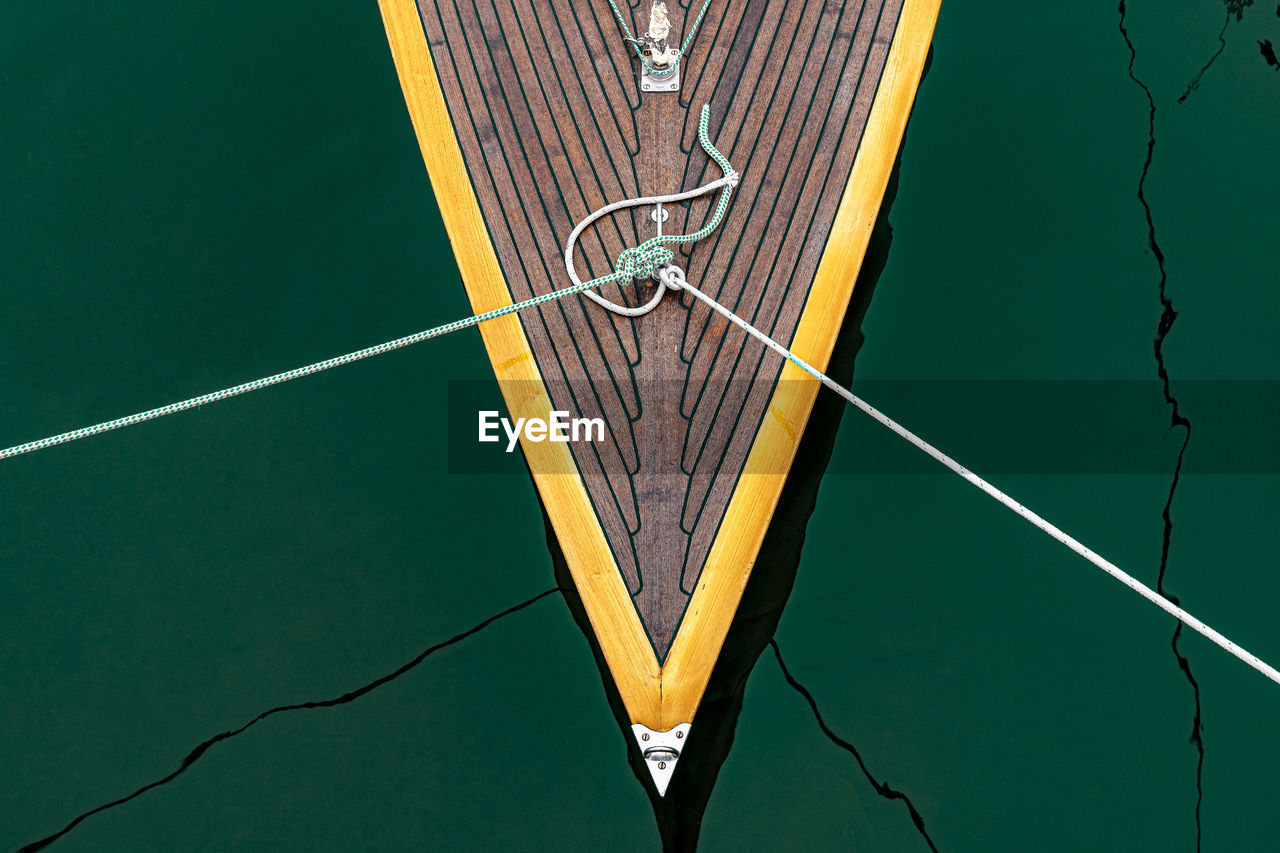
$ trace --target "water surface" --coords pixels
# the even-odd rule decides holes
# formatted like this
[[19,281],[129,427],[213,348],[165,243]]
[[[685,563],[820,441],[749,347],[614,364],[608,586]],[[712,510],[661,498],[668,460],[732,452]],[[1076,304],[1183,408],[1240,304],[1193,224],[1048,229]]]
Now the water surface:
[[[195,745],[276,705],[334,697],[388,673],[429,646],[553,585],[541,515],[528,479],[448,473],[440,408],[449,381],[487,376],[478,335],[468,332],[251,396],[0,465],[0,847],[11,849],[60,829],[73,817],[172,772]],[[0,445],[16,443],[324,358],[463,315],[467,309],[373,4],[132,3],[103,7],[18,6],[0,12],[0,262],[7,300],[0,318]],[[858,474],[859,428],[846,416],[778,639],[790,667],[875,775],[910,795],[940,850],[1196,850],[1273,847],[1280,691],[1195,636],[1178,641],[1199,689],[1204,759],[1191,739],[1196,697],[1170,646],[1173,622],[961,482],[945,474]],[[1148,104],[1112,4],[948,3],[941,14],[933,64],[905,142],[892,253],[864,323],[858,379],[1155,379],[1161,278],[1136,190],[1148,148]],[[56,845],[67,850],[656,849],[658,838],[587,646],[561,602],[553,596],[438,654],[397,680],[343,707],[278,715],[214,748],[177,780],[85,822]],[[1176,100],[1219,45],[1223,3],[1129,1],[1125,24],[1156,107],[1155,146],[1144,189],[1177,315],[1161,353],[1176,399],[1179,380],[1280,379],[1276,235],[1280,78],[1260,56],[1259,41],[1280,42],[1277,10],[1253,3],[1224,30],[1225,48],[1183,104]],[[736,741],[705,814],[703,849],[927,849],[900,802],[880,798],[848,754],[831,745],[768,655],[751,678]],[[1267,659],[1280,659],[1274,548],[1275,476],[1183,475],[1173,496],[1164,587],[1196,613]],[[1156,584],[1181,430],[1170,431],[1160,386],[1147,382],[1150,443],[1167,454],[1167,471],[1143,474],[1000,474],[997,483],[1150,584]],[[1186,403],[1190,459],[1231,438],[1214,409]],[[909,425],[964,458],[947,409]]]

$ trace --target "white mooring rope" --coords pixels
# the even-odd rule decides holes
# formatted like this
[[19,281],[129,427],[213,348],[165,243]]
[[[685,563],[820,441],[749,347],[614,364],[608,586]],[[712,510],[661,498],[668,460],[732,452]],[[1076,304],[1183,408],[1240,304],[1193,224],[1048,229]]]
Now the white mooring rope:
[[1137,580],[1065,532],[884,414],[742,319],[712,298],[686,282],[680,268],[670,266],[658,272],[660,280],[669,289],[686,291],[781,356],[807,373],[851,404],[1033,525],[1070,549],[1170,615],[1253,668],[1274,682],[1280,685],[1280,671]]

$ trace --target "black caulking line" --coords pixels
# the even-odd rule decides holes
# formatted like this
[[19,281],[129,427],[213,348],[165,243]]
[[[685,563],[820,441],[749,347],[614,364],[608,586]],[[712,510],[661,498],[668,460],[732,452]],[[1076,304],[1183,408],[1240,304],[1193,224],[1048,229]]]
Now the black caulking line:
[[[1171,510],[1180,478],[1185,454],[1191,438],[1191,423],[1181,412],[1177,398],[1172,394],[1164,354],[1164,344],[1179,315],[1167,293],[1167,273],[1164,255],[1158,241],[1151,208],[1145,194],[1145,185],[1152,163],[1156,143],[1155,134],[1156,105],[1150,89],[1134,72],[1136,50],[1125,26],[1126,1],[1119,0],[1119,28],[1130,53],[1128,75],[1143,90],[1149,106],[1147,152],[1137,189],[1137,196],[1144,210],[1148,232],[1148,244],[1157,263],[1159,274],[1158,294],[1162,310],[1153,344],[1153,350],[1165,400],[1171,411],[1170,429],[1183,428],[1184,436],[1173,471],[1170,487],[1162,512],[1163,529],[1160,561],[1156,590],[1175,605],[1179,599],[1165,590],[1164,585],[1173,532]],[[1204,750],[1202,713],[1200,689],[1189,662],[1178,646],[1183,625],[1179,622],[1175,627],[1171,640],[1171,648],[1179,667],[1192,687],[1194,699],[1194,712],[1190,740],[1197,751],[1195,816],[1197,851],[1201,850]]]
[[408,672],[416,667],[432,654],[457,643],[481,631],[493,623],[528,607],[548,596],[560,591],[560,587],[553,587],[521,603],[495,614],[467,630],[430,647],[391,673],[336,698],[279,706],[263,712],[239,728],[221,733],[203,742],[190,752],[175,771],[160,779],[145,785],[129,795],[97,807],[78,816],[57,833],[19,848],[18,853],[32,853],[43,849],[61,838],[86,819],[98,813],[126,803],[153,789],[169,783],[182,774],[217,743],[235,737],[261,721],[275,714],[291,711],[333,707],[349,703]]
[[[1253,0],[1224,0],[1225,10],[1225,17],[1223,25],[1218,35],[1219,46],[1210,58],[1203,64],[1201,68],[1178,99],[1178,103],[1185,102],[1189,95],[1198,88],[1201,79],[1226,48],[1225,33],[1233,15],[1238,23],[1242,20],[1245,8],[1253,4]],[[1280,6],[1276,11],[1280,15]]]
[[863,758],[853,745],[839,736],[829,728],[821,714],[814,698],[810,691],[795,679],[784,661],[777,641],[772,638],[769,642],[785,679],[807,702],[822,732],[836,745],[853,755],[861,770],[876,792],[882,797],[892,800],[901,800],[906,806],[915,826],[932,851],[937,853],[938,849],[926,830],[923,818],[906,794],[891,787],[888,783],[877,780],[870,772]]

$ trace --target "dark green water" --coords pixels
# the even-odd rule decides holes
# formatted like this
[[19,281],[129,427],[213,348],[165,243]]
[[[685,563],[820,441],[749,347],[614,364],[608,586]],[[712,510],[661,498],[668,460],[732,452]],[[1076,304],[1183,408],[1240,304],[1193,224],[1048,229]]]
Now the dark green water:
[[[441,406],[448,381],[487,375],[478,335],[468,332],[230,402],[0,464],[0,848],[11,849],[59,830],[75,816],[171,773],[197,744],[277,705],[339,696],[553,582],[541,517],[527,479],[448,474]],[[462,315],[467,311],[373,4],[133,3],[114,5],[8,4],[0,13],[0,391],[0,446],[12,444],[327,357]],[[1179,641],[1201,693],[1204,759],[1189,739],[1197,701],[1170,648],[1173,622],[961,482],[945,475],[833,473],[824,483],[778,643],[836,731],[858,747],[873,774],[910,795],[942,851],[1196,850],[1198,777],[1204,851],[1273,849],[1280,689],[1193,635]],[[1132,80],[1114,4],[950,3],[938,24],[934,63],[906,139],[892,253],[865,321],[858,379],[1154,379],[1160,276],[1136,190],[1148,144],[1147,99]],[[630,771],[587,644],[554,596],[504,620],[350,705],[275,716],[209,752],[180,779],[81,823],[55,850],[656,849],[651,807]],[[1280,18],[1271,3],[1254,4],[1226,28],[1226,48],[1184,104],[1176,99],[1216,48],[1225,8],[1215,0],[1130,1],[1126,24],[1157,107],[1154,156],[1145,188],[1178,316],[1163,345],[1175,397],[1179,380],[1280,379],[1277,201],[1280,197],[1280,75],[1264,63],[1257,42],[1280,43]],[[848,754],[833,747],[767,654],[751,678],[737,737],[705,816],[702,849],[925,850],[901,803],[879,797]],[[1174,494],[1165,587],[1196,613],[1265,658],[1278,659],[1275,476],[1184,475]],[[1000,475],[999,484],[1152,585],[1160,569],[1164,509],[1183,433],[1159,428],[1148,439],[1167,453],[1167,474]],[[1193,429],[1187,460],[1231,439],[1212,408],[1183,404]],[[853,416],[844,423],[832,469],[856,470]],[[948,448],[948,411],[909,424]],[[1153,383],[1149,411],[1169,412]]]

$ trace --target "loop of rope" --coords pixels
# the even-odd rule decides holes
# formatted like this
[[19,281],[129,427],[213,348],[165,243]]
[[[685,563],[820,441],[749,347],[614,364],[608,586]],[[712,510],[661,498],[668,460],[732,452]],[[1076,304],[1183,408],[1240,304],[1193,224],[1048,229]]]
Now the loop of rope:
[[[708,157],[718,165],[723,174],[721,178],[690,191],[664,196],[648,196],[611,203],[592,213],[576,225],[568,238],[565,251],[565,266],[570,279],[576,285],[582,284],[575,271],[573,257],[575,243],[585,229],[601,217],[621,209],[632,207],[673,203],[695,198],[720,188],[721,192],[712,214],[702,228],[689,234],[661,234],[643,241],[640,245],[623,250],[616,262],[614,271],[588,283],[593,289],[609,282],[624,283],[631,280],[655,277],[658,270],[674,261],[674,253],[667,244],[688,244],[704,239],[719,226],[727,210],[733,191],[740,179],[726,157],[714,147],[709,138],[709,105],[704,105],[699,113],[698,140]],[[654,309],[666,290],[660,287],[646,304],[634,307],[619,305],[590,290],[584,292],[586,296],[610,311],[623,316],[638,317]]]
[[613,12],[624,34],[624,41],[631,45],[641,63],[649,74],[655,77],[664,78],[676,72],[680,62],[687,53],[709,7],[711,0],[705,0],[698,14],[689,28],[682,43],[675,56],[669,65],[663,68],[656,68],[646,61],[640,49],[640,40],[635,38],[630,28],[614,0],[608,0]]

